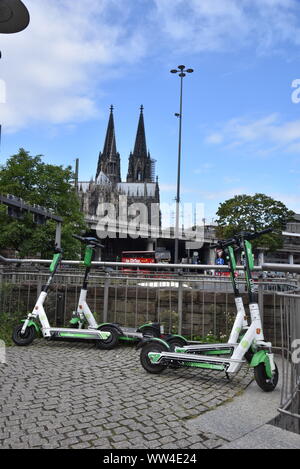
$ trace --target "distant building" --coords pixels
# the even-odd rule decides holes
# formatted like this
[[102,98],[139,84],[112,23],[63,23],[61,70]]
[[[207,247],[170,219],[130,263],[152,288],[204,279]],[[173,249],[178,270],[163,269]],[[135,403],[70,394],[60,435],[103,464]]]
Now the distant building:
[[286,227],[282,233],[283,237],[283,244],[282,248],[277,250],[273,253],[271,252],[267,252],[261,248],[259,255],[259,262],[260,264],[264,262],[273,263],[281,263],[300,264],[300,214],[295,214],[293,220],[287,223]]

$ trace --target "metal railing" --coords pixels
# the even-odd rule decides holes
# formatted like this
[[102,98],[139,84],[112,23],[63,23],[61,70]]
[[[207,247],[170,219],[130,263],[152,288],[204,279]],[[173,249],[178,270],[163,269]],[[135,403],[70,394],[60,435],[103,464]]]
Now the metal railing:
[[280,296],[281,322],[282,346],[282,385],[280,406],[279,408],[280,416],[275,419],[275,424],[287,430],[300,434],[300,290],[290,293],[283,293],[277,294]]
[[[177,332],[192,338],[205,337],[209,334],[224,339],[229,335],[235,316],[235,305],[231,282],[228,277],[217,276],[197,273],[197,270],[221,271],[228,268],[217,266],[165,265],[139,266],[135,264],[109,263],[96,262],[90,278],[88,300],[91,309],[96,312],[98,322],[118,322],[126,326],[137,327],[144,322],[158,320],[164,325],[166,332]],[[0,291],[0,313],[12,314],[16,311],[28,312],[33,308],[37,297],[48,276],[48,270],[39,264],[30,266],[27,261],[17,268],[14,261],[0,266],[0,280],[2,284]],[[76,310],[83,276],[83,269],[78,269],[79,262],[72,261],[71,267],[65,262],[55,277],[55,281],[48,296],[46,307],[50,322],[54,325],[68,324],[72,311]],[[280,313],[277,292],[294,290],[297,285],[296,279],[279,279],[265,280],[260,278],[255,281],[255,286],[261,311],[264,311],[264,325],[268,339],[276,346],[280,347]],[[248,300],[242,271],[237,282],[246,305]]]

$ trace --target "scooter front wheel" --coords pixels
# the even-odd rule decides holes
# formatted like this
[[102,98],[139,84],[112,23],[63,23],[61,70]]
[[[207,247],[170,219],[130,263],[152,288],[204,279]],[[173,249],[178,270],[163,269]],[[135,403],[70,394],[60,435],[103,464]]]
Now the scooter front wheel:
[[158,374],[160,373],[167,368],[167,365],[165,365],[153,364],[150,359],[148,355],[150,352],[159,353],[166,351],[167,351],[167,348],[162,344],[158,342],[157,343],[153,342],[147,344],[142,348],[140,356],[140,360],[141,364],[146,371],[153,374]]
[[110,332],[110,336],[105,340],[99,340],[96,345],[98,349],[109,350],[114,348],[117,346],[119,339],[119,335],[117,331],[114,327],[107,326],[103,326],[98,330],[105,332]]
[[12,339],[15,344],[19,346],[26,346],[32,343],[35,337],[35,327],[33,326],[28,326],[25,331],[22,335],[22,331],[23,325],[19,325],[14,328],[12,336]]
[[275,363],[275,370],[272,378],[269,378],[266,372],[265,365],[264,363],[261,363],[255,367],[254,370],[254,376],[257,383],[260,388],[265,392],[271,392],[276,388],[278,381],[279,375],[277,366]]

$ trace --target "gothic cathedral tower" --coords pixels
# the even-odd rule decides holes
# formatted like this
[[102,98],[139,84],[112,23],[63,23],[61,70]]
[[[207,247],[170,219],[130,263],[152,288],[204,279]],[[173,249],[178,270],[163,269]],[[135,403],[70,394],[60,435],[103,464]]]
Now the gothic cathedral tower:
[[127,178],[127,183],[150,183],[154,182],[154,174],[152,174],[154,170],[154,162],[155,161],[151,160],[149,152],[147,150],[145,131],[143,111],[143,106],[139,109],[141,110],[139,120],[135,143],[134,151],[130,153]]
[[104,173],[109,179],[112,183],[116,184],[121,181],[120,166],[120,155],[117,151],[116,146],[115,132],[114,123],[113,110],[113,106],[111,106],[110,111],[110,115],[107,130],[103,151],[103,152],[99,154],[98,164],[96,178],[96,183],[100,173]]

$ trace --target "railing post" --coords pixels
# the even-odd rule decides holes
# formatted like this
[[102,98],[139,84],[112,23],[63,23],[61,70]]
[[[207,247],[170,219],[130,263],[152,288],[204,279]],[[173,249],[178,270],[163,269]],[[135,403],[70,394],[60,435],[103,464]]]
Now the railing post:
[[264,285],[262,282],[258,281],[258,303],[261,319],[262,324],[263,326],[264,316]]
[[182,321],[183,303],[183,284],[181,279],[178,279],[178,334],[182,335]]
[[104,295],[103,314],[103,322],[107,322],[108,318],[108,307],[109,295],[110,279],[108,276],[106,279],[105,277],[104,288]]

